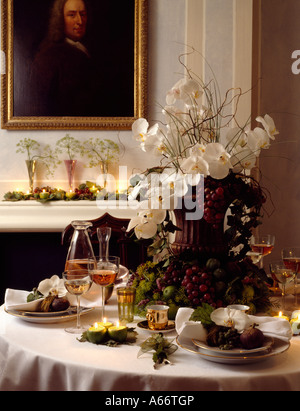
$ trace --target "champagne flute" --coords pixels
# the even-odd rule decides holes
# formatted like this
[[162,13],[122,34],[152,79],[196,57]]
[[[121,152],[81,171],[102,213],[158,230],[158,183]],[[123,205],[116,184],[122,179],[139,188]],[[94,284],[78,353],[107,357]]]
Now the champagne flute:
[[284,265],[288,268],[293,270],[294,274],[294,290],[295,300],[296,306],[298,302],[297,287],[297,276],[300,272],[300,247],[291,247],[289,248],[284,248],[282,251],[282,258]]
[[111,235],[111,227],[107,227],[106,226],[102,227],[98,227],[97,230],[97,234],[99,242],[99,256],[100,258],[105,257],[107,258],[109,255],[109,243]]
[[70,327],[65,329],[65,331],[70,333],[77,334],[83,333],[88,328],[81,326],[80,313],[80,296],[88,292],[92,284],[92,279],[88,271],[83,269],[78,269],[76,270],[68,270],[63,272],[63,276],[64,282],[65,287],[69,293],[76,296],[77,302],[77,322],[76,327]]
[[254,253],[259,257],[260,264],[260,268],[263,268],[263,257],[271,253],[274,247],[275,241],[275,236],[273,235],[269,235],[255,236],[255,235],[251,237],[250,241],[250,245],[253,253]]
[[288,269],[282,260],[278,261],[275,261],[270,263],[270,270],[272,277],[274,280],[282,285],[282,309],[284,313],[286,306],[285,302],[286,292],[286,284],[287,284],[294,280],[295,276],[295,274],[293,270],[289,268]]
[[89,274],[91,275],[93,282],[97,284],[101,287],[102,307],[102,322],[104,322],[105,312],[105,306],[104,287],[108,286],[114,283],[118,273],[119,269],[119,257],[113,256],[103,256],[96,259],[96,268],[94,260],[90,260],[89,269]]

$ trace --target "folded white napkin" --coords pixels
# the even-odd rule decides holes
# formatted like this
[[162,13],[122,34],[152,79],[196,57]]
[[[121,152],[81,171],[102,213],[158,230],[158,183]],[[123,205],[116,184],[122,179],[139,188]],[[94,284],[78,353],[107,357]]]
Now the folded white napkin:
[[[13,310],[33,312],[39,310],[39,306],[43,298],[27,303],[27,297],[31,291],[19,290],[7,288],[5,294],[5,298],[4,305],[7,310]],[[99,288],[100,287],[93,283],[89,292],[81,296],[80,302],[82,307],[90,308],[101,305],[101,293]],[[67,293],[66,296],[69,301],[71,305],[77,305],[76,296]]]
[[30,291],[12,289],[8,288],[5,293],[5,299],[4,304],[6,309],[9,310],[32,311],[37,311],[38,307],[41,302],[41,300],[36,300],[29,303],[27,303],[27,297],[30,293]]
[[[263,316],[256,316],[248,315],[248,319],[253,323],[258,324],[257,328],[261,330],[265,334],[274,337],[279,338],[285,341],[289,341],[292,337],[292,330],[289,321],[283,319],[271,317]],[[175,320],[175,327],[178,334],[186,338],[197,339],[201,341],[206,341],[207,332],[203,325],[199,322],[190,321],[189,319],[194,310],[190,308],[179,308]]]

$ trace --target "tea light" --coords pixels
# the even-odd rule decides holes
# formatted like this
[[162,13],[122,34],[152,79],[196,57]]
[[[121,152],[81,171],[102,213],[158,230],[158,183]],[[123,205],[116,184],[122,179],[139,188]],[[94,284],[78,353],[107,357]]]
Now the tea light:
[[48,199],[50,194],[44,189],[43,190],[39,195],[40,199]]
[[66,197],[69,199],[71,199],[76,195],[75,192],[74,193],[72,189],[70,189],[70,190],[66,192]]
[[103,327],[108,328],[114,325],[110,322],[106,320],[108,319],[104,318],[103,317],[103,322],[98,322],[98,324],[97,322],[98,326],[102,326]]
[[118,321],[117,324],[114,326],[112,326],[107,329],[109,337],[115,341],[119,342],[123,342],[126,340],[127,336],[127,327],[125,326],[121,326]]
[[300,333],[300,310],[297,310],[293,312],[291,318],[290,323],[293,333],[293,335],[299,335]]
[[103,326],[100,325],[100,323],[94,323],[94,325],[90,327],[87,331],[87,340],[92,343],[97,344],[101,344],[99,343],[103,342],[107,335],[107,328]]
[[32,195],[32,194],[28,189],[27,191],[24,195],[25,200],[26,199],[29,199]]
[[276,316],[273,317],[275,318],[279,318],[284,319],[288,321],[289,321],[289,319],[286,315],[285,317],[282,312],[278,312],[280,313]]

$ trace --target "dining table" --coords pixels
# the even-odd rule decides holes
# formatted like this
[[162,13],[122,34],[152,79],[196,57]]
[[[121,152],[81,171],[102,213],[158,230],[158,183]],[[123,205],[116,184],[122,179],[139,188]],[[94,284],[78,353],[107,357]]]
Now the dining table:
[[[15,313],[7,312],[4,304],[0,308],[0,391],[88,391],[127,392],[152,392],[158,392],[165,396],[167,392],[180,393],[184,396],[184,392],[221,391],[300,391],[300,336],[293,336],[287,348],[274,355],[267,356],[259,361],[230,363],[214,362],[188,349],[178,338],[175,329],[163,334],[165,338],[178,345],[178,349],[169,357],[171,364],[163,364],[155,368],[151,352],[140,353],[140,344],[154,334],[141,326],[143,318],[135,317],[133,323],[129,323],[127,327],[133,327],[137,333],[135,343],[112,346],[80,341],[81,335],[66,333],[65,328],[74,318],[67,320],[59,317],[55,320],[25,318]],[[118,320],[116,296],[115,292],[105,307],[105,315],[109,321],[114,322]],[[100,321],[100,308],[96,307],[89,310],[81,316],[82,322],[88,325]]]

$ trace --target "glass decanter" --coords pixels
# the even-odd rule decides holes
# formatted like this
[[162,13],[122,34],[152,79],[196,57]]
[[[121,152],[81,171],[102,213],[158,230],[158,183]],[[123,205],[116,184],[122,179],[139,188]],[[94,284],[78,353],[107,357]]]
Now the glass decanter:
[[78,220],[70,222],[74,229],[74,232],[71,241],[66,259],[65,270],[88,270],[88,261],[95,258],[93,248],[90,239],[88,228],[92,226],[92,223],[87,221],[81,221]]

